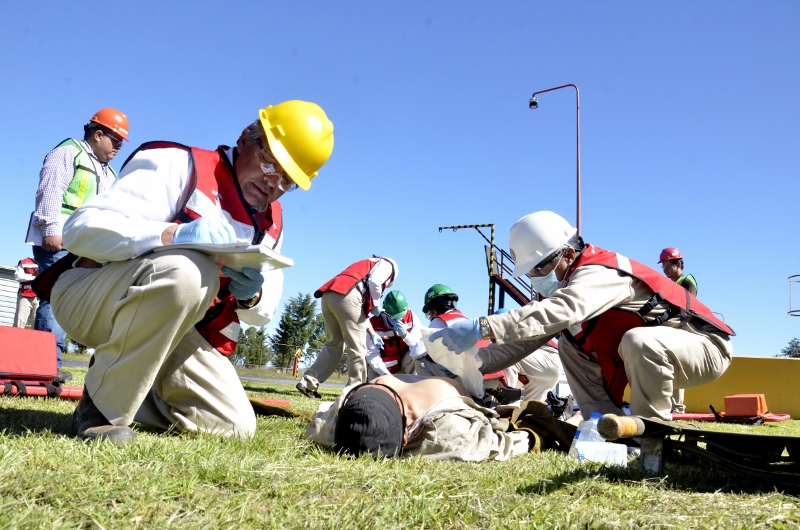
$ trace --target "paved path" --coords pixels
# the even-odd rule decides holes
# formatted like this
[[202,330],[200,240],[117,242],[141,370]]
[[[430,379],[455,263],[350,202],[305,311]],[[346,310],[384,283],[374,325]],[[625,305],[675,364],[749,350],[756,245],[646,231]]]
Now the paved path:
[[[293,386],[296,384],[296,380],[292,379],[279,378],[275,377],[249,376],[239,376],[242,381],[278,384],[289,384]],[[74,360],[64,360],[62,363],[62,369],[67,368],[88,368],[88,361]],[[321,387],[328,388],[334,388],[343,389],[345,385],[342,383],[333,383],[325,382],[320,385]]]

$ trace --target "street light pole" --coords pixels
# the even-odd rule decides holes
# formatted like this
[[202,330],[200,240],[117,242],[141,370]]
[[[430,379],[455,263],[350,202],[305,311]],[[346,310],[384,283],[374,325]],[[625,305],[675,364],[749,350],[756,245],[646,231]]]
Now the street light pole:
[[581,236],[581,190],[580,167],[580,111],[579,90],[576,84],[565,84],[565,85],[554,87],[539,91],[533,93],[529,102],[529,109],[538,109],[538,100],[536,95],[569,87],[573,87],[576,92],[576,148],[577,152],[576,156],[577,174],[577,189],[576,193],[577,197],[576,201],[577,217],[577,235]]

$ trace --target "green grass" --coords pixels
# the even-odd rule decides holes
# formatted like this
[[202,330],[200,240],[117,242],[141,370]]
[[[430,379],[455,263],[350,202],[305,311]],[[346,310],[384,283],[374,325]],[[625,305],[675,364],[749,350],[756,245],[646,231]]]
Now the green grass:
[[[74,402],[2,397],[0,407],[0,528],[321,528],[343,530],[358,528],[674,528],[796,528],[800,523],[800,502],[792,497],[706,467],[667,464],[665,477],[642,476],[634,460],[626,470],[577,461],[553,452],[530,454],[500,463],[437,463],[416,458],[399,460],[345,459],[304,440],[305,420],[259,416],[257,436],[249,441],[222,439],[204,435],[160,433],[138,426],[139,443],[123,448],[104,443],[84,444],[69,436],[68,428]],[[315,411],[318,402],[299,395],[291,385],[244,383],[249,393],[261,397],[290,400],[295,408]],[[800,435],[800,422],[793,421],[748,429],[760,433]],[[73,385],[81,385],[86,370],[73,368]],[[745,427],[709,424],[709,428],[740,431]],[[339,391],[322,388],[323,399],[334,399]]]

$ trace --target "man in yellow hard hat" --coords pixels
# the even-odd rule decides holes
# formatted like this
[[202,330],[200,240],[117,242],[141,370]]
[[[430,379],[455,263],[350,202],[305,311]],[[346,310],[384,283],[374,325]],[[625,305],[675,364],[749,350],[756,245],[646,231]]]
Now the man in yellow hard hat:
[[105,438],[121,445],[135,440],[132,421],[167,429],[201,431],[228,436],[251,436],[255,430],[255,415],[228,356],[235,351],[240,320],[259,327],[270,322],[281,296],[283,276],[279,269],[220,268],[206,255],[195,250],[163,248],[173,244],[244,243],[265,246],[279,253],[283,239],[280,197],[298,187],[308,189],[321,166],[327,161],[333,149],[333,125],[318,105],[303,101],[289,101],[261,109],[258,118],[244,129],[235,146],[208,150],[167,142],[145,142],[129,157],[114,188],[78,209],[64,227],[64,245],[79,258],[57,280],[52,290],[53,312],[72,338],[95,349],[94,360],[86,375],[84,394],[73,416],[72,428],[80,439]]
[[[34,210],[29,221],[26,243],[33,245],[34,257],[40,274],[68,253],[62,247],[62,229],[65,221],[74,210],[96,195],[111,187],[117,175],[109,164],[121,148],[123,140],[128,141],[128,120],[126,115],[114,108],[101,108],[84,127],[83,140],[69,138],[61,142],[47,154],[40,172]],[[42,300],[37,309],[34,325],[34,329],[54,333],[56,337],[58,368],[61,369],[61,357],[64,347],[65,333],[54,318],[49,302]],[[61,379],[72,378],[70,373],[61,373]]]

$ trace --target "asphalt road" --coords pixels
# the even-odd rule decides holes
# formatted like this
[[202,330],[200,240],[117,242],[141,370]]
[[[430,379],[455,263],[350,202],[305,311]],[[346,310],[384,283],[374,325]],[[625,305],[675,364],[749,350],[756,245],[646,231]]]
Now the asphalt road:
[[[278,384],[295,384],[295,380],[290,379],[255,376],[239,376],[242,381]],[[88,361],[64,360],[62,363],[62,369],[71,368],[88,368]],[[345,385],[341,383],[334,383],[324,382],[319,386],[326,388],[334,388],[343,389]]]

